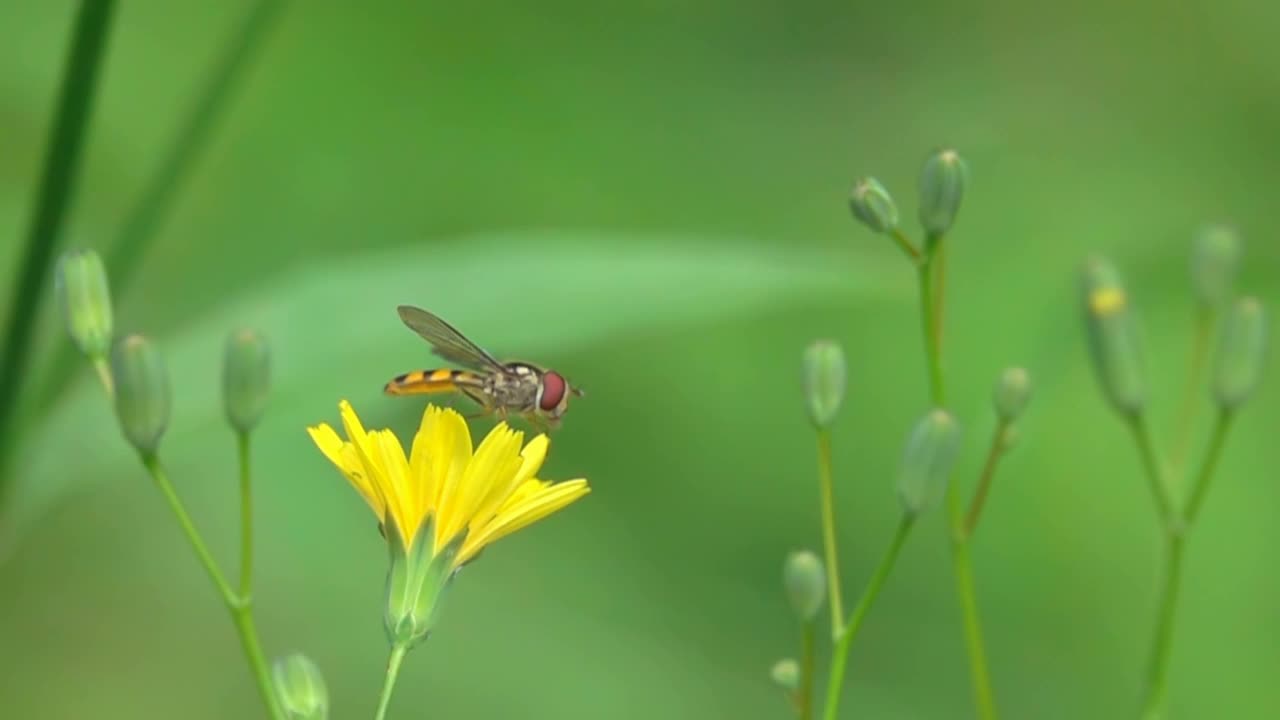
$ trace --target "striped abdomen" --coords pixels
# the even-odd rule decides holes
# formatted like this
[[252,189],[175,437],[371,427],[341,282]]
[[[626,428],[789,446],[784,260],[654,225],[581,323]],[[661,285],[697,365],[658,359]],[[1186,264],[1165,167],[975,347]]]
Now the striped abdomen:
[[384,393],[391,395],[408,395],[453,392],[465,388],[478,388],[484,386],[481,377],[469,371],[445,369],[412,371],[395,377],[384,386]]

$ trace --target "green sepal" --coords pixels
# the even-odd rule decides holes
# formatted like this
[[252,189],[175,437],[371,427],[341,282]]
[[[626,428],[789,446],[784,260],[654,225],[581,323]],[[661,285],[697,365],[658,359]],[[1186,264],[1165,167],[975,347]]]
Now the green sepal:
[[389,639],[393,645],[411,647],[424,641],[432,631],[441,599],[455,572],[453,562],[461,546],[462,535],[433,555],[433,534],[431,522],[420,528],[412,545],[406,550],[395,522],[388,522],[383,524],[390,552],[390,566],[387,579],[387,601],[385,624]]

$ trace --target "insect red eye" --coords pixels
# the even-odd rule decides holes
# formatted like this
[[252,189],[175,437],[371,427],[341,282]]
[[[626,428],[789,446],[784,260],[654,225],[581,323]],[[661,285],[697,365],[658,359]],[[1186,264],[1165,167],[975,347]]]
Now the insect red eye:
[[566,383],[562,376],[552,370],[544,374],[542,380],[542,393],[539,405],[542,410],[551,411],[557,407],[563,398],[566,390]]

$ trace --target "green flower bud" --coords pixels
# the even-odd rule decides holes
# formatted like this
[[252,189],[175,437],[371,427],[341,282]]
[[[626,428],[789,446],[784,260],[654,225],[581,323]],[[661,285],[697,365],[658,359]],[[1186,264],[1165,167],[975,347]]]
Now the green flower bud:
[[84,354],[92,358],[104,358],[110,350],[113,337],[113,312],[108,279],[100,257],[94,250],[73,250],[64,254],[59,260],[55,278],[56,293],[68,331],[73,341]]
[[831,426],[842,405],[846,387],[846,367],[845,356],[840,345],[833,341],[821,340],[813,343],[806,349],[803,360],[804,372],[804,388],[807,406],[812,423],[819,429],[825,429]]
[[1004,370],[996,383],[993,394],[993,402],[997,416],[1003,423],[1011,423],[1019,417],[1025,408],[1031,396],[1032,386],[1029,374],[1023,367],[1012,367]]
[[256,425],[264,412],[268,397],[270,382],[270,355],[267,343],[260,335],[251,330],[239,330],[230,336],[226,345],[223,373],[223,394],[226,417],[234,429],[246,434]]
[[1085,263],[1082,273],[1082,296],[1087,328],[1089,349],[1098,380],[1106,396],[1118,412],[1132,416],[1138,416],[1144,409],[1146,390],[1146,376],[1139,335],[1127,295],[1119,274],[1115,267],[1103,258],[1094,257]]
[[1195,239],[1191,256],[1191,272],[1193,288],[1199,302],[1206,306],[1217,307],[1229,300],[1238,268],[1241,251],[1241,242],[1235,230],[1225,226],[1216,225],[1203,228]]
[[919,219],[928,237],[940,237],[951,228],[959,209],[968,180],[968,166],[955,150],[945,149],[932,154],[923,165],[919,181]]
[[1216,357],[1214,384],[1215,397],[1221,409],[1225,411],[1235,410],[1252,395],[1258,384],[1266,358],[1267,350],[1267,331],[1266,316],[1262,305],[1256,298],[1246,297],[1238,300],[1224,319],[1224,325]]
[[328,715],[329,701],[326,685],[320,670],[309,658],[302,654],[292,654],[276,661],[273,667],[273,678],[275,689],[286,718],[290,720],[326,720]]
[[136,449],[146,454],[154,453],[169,421],[171,408],[171,394],[168,374],[162,359],[152,343],[143,336],[134,334],[123,338],[115,344],[111,359],[111,373],[115,390],[115,406],[117,417],[125,437]]
[[888,233],[897,227],[899,220],[898,209],[891,196],[879,181],[873,178],[863,178],[856,182],[851,193],[850,206],[855,217],[874,231],[880,233]]
[[809,551],[796,551],[788,556],[784,565],[784,586],[792,608],[798,619],[806,622],[812,620],[821,608],[826,591],[826,577],[822,562],[815,554]]
[[773,682],[785,691],[792,692],[798,690],[801,671],[798,663],[794,659],[786,658],[775,663],[771,670],[771,678]]
[[393,522],[383,526],[390,550],[391,560],[387,583],[387,605],[384,620],[389,639],[393,645],[411,647],[425,641],[433,629],[441,600],[454,575],[452,564],[462,541],[461,537],[435,554],[431,553],[435,534],[429,526],[419,529],[413,545],[406,551]]
[[899,499],[906,513],[916,515],[934,504],[942,495],[948,483],[952,469],[959,453],[961,435],[959,425],[949,413],[941,409],[934,409],[918,421],[907,440],[897,486]]

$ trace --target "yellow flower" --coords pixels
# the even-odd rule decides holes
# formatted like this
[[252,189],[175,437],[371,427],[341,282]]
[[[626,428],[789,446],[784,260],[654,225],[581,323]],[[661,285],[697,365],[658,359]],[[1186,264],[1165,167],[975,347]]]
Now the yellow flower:
[[307,429],[315,444],[344,475],[374,511],[386,533],[392,556],[387,623],[394,642],[419,641],[429,631],[438,595],[458,568],[475,558],[488,545],[563,508],[590,492],[585,478],[553,484],[536,478],[550,445],[546,435],[539,435],[523,445],[523,434],[500,422],[473,451],[469,427],[456,411],[428,405],[407,457],[399,440],[390,430],[365,430],[351,405],[345,400],[339,404],[346,441],[325,423]]

